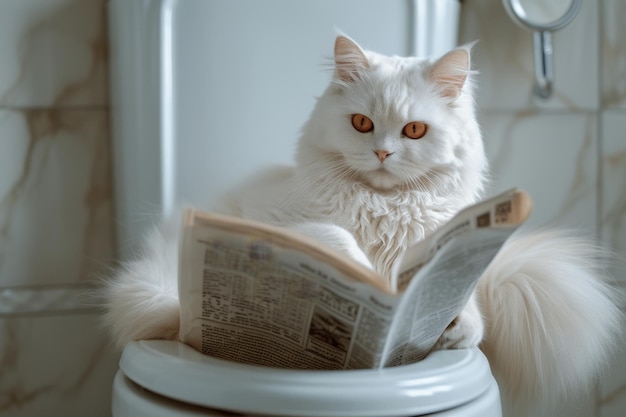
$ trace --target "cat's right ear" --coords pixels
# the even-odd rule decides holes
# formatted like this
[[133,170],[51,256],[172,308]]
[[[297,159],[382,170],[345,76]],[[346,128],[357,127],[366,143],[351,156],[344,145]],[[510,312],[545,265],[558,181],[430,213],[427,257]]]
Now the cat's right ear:
[[369,62],[360,46],[354,41],[343,35],[339,35],[336,39],[334,49],[334,54],[336,77],[343,82],[354,82],[362,71],[369,68]]

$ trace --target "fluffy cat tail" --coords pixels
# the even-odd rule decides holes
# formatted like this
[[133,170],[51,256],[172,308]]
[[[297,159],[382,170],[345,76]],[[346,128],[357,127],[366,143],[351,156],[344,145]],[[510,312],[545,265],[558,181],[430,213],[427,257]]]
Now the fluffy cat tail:
[[583,393],[594,383],[595,377],[607,363],[608,357],[621,334],[622,316],[616,290],[609,282],[603,270],[602,259],[607,259],[606,252],[584,240],[561,232],[544,231],[522,236],[514,236],[496,257],[479,282],[477,289],[478,299],[486,322],[485,337],[482,347],[490,362],[506,403],[531,404],[539,404],[550,407],[571,395]]
[[178,295],[178,235],[155,227],[146,237],[135,259],[124,263],[117,269],[113,277],[105,281],[102,297],[105,310],[103,317],[103,323],[110,331],[117,347],[121,348],[130,341],[144,339],[178,339],[180,310]]

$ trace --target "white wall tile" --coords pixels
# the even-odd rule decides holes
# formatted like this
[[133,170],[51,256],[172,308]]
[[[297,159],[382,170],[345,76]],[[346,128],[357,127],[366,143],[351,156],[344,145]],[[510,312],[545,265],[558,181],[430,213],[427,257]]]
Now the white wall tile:
[[615,108],[626,109],[626,3],[622,0],[603,0],[603,4],[602,59],[602,72],[603,76],[602,95],[603,106],[606,108]]
[[0,20],[0,107],[66,107],[102,105],[108,103],[107,92],[107,51],[105,19],[105,0],[1,0]]
[[[604,243],[618,255],[610,270],[612,274],[618,282],[618,289],[622,296],[622,300],[626,300],[626,128],[626,113],[604,111],[602,119],[603,124],[602,151],[602,164],[601,233]],[[601,383],[601,396],[599,402],[602,417],[621,417],[625,415],[626,405],[626,349],[621,342],[620,348],[615,354],[609,368],[608,376]]]
[[526,226],[531,227],[557,226],[577,229],[591,236],[595,236],[596,218],[597,145],[595,116],[582,113],[578,114],[548,115],[542,114],[494,114],[484,115],[482,122],[485,145],[492,171],[492,183],[489,191],[493,193],[516,186],[526,189],[534,200],[534,210]]
[[626,282],[626,112],[604,112],[602,119],[603,124],[602,153],[602,182],[601,205],[602,209],[601,218],[601,232],[604,242],[623,258],[622,262],[617,262],[614,268],[613,273],[618,280]]
[[106,337],[101,331],[96,314],[61,316],[8,318],[0,319],[0,363],[2,368],[0,382],[0,415],[15,417],[50,416],[88,416],[101,417],[110,416],[111,387],[119,356],[110,346]]
[[598,42],[599,38],[599,2],[585,0],[577,17],[567,26],[554,34],[553,38],[555,59],[555,91],[552,98],[545,100],[536,98],[532,92],[534,80],[533,61],[532,32],[520,28],[509,18],[500,0],[473,0],[463,2],[461,19],[460,38],[462,42],[479,41],[474,51],[474,66],[480,71],[478,101],[481,107],[485,110],[559,109],[563,110],[580,109],[589,110],[598,108],[599,104],[598,68],[599,52]]
[[3,203],[0,208],[4,205],[5,198],[10,194],[14,183],[19,182],[24,166],[24,161],[28,153],[29,141],[24,139],[27,135],[27,128],[24,117],[17,117],[18,113],[3,111],[0,110],[0,128],[2,139],[0,143],[0,199]]
[[2,158],[10,159],[11,163],[1,169],[8,174],[0,177],[0,247],[0,286],[16,286],[75,282],[89,278],[91,273],[100,268],[111,258],[113,250],[112,193],[110,174],[110,161],[108,116],[106,111],[80,111],[46,110],[0,111],[0,137],[11,138],[0,143]]

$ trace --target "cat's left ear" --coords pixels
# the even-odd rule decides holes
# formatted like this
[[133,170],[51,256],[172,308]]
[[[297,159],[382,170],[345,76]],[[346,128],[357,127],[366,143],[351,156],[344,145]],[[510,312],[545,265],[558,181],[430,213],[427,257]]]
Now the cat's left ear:
[[359,45],[351,39],[343,35],[339,35],[336,39],[334,47],[334,55],[336,74],[340,81],[348,82],[352,82],[358,78],[360,72],[370,67],[369,62],[365,54]]
[[453,50],[449,52],[435,62],[432,67],[430,73],[431,78],[441,89],[440,94],[445,97],[455,99],[460,95],[470,73],[470,55],[471,45],[467,45]]

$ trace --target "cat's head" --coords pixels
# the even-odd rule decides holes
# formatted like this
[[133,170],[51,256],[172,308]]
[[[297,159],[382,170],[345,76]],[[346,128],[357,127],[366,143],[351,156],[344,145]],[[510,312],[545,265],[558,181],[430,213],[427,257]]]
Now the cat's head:
[[298,150],[298,161],[301,166],[316,166],[330,173],[362,182],[381,191],[398,188],[431,191],[433,187],[461,185],[474,189],[468,191],[473,194],[480,193],[486,164],[480,130],[475,118],[470,65],[470,47],[463,47],[453,50],[434,62],[424,59],[385,56],[363,49],[352,40],[344,36],[337,36],[334,50],[334,74],[331,84],[319,99],[311,117],[304,127]]

